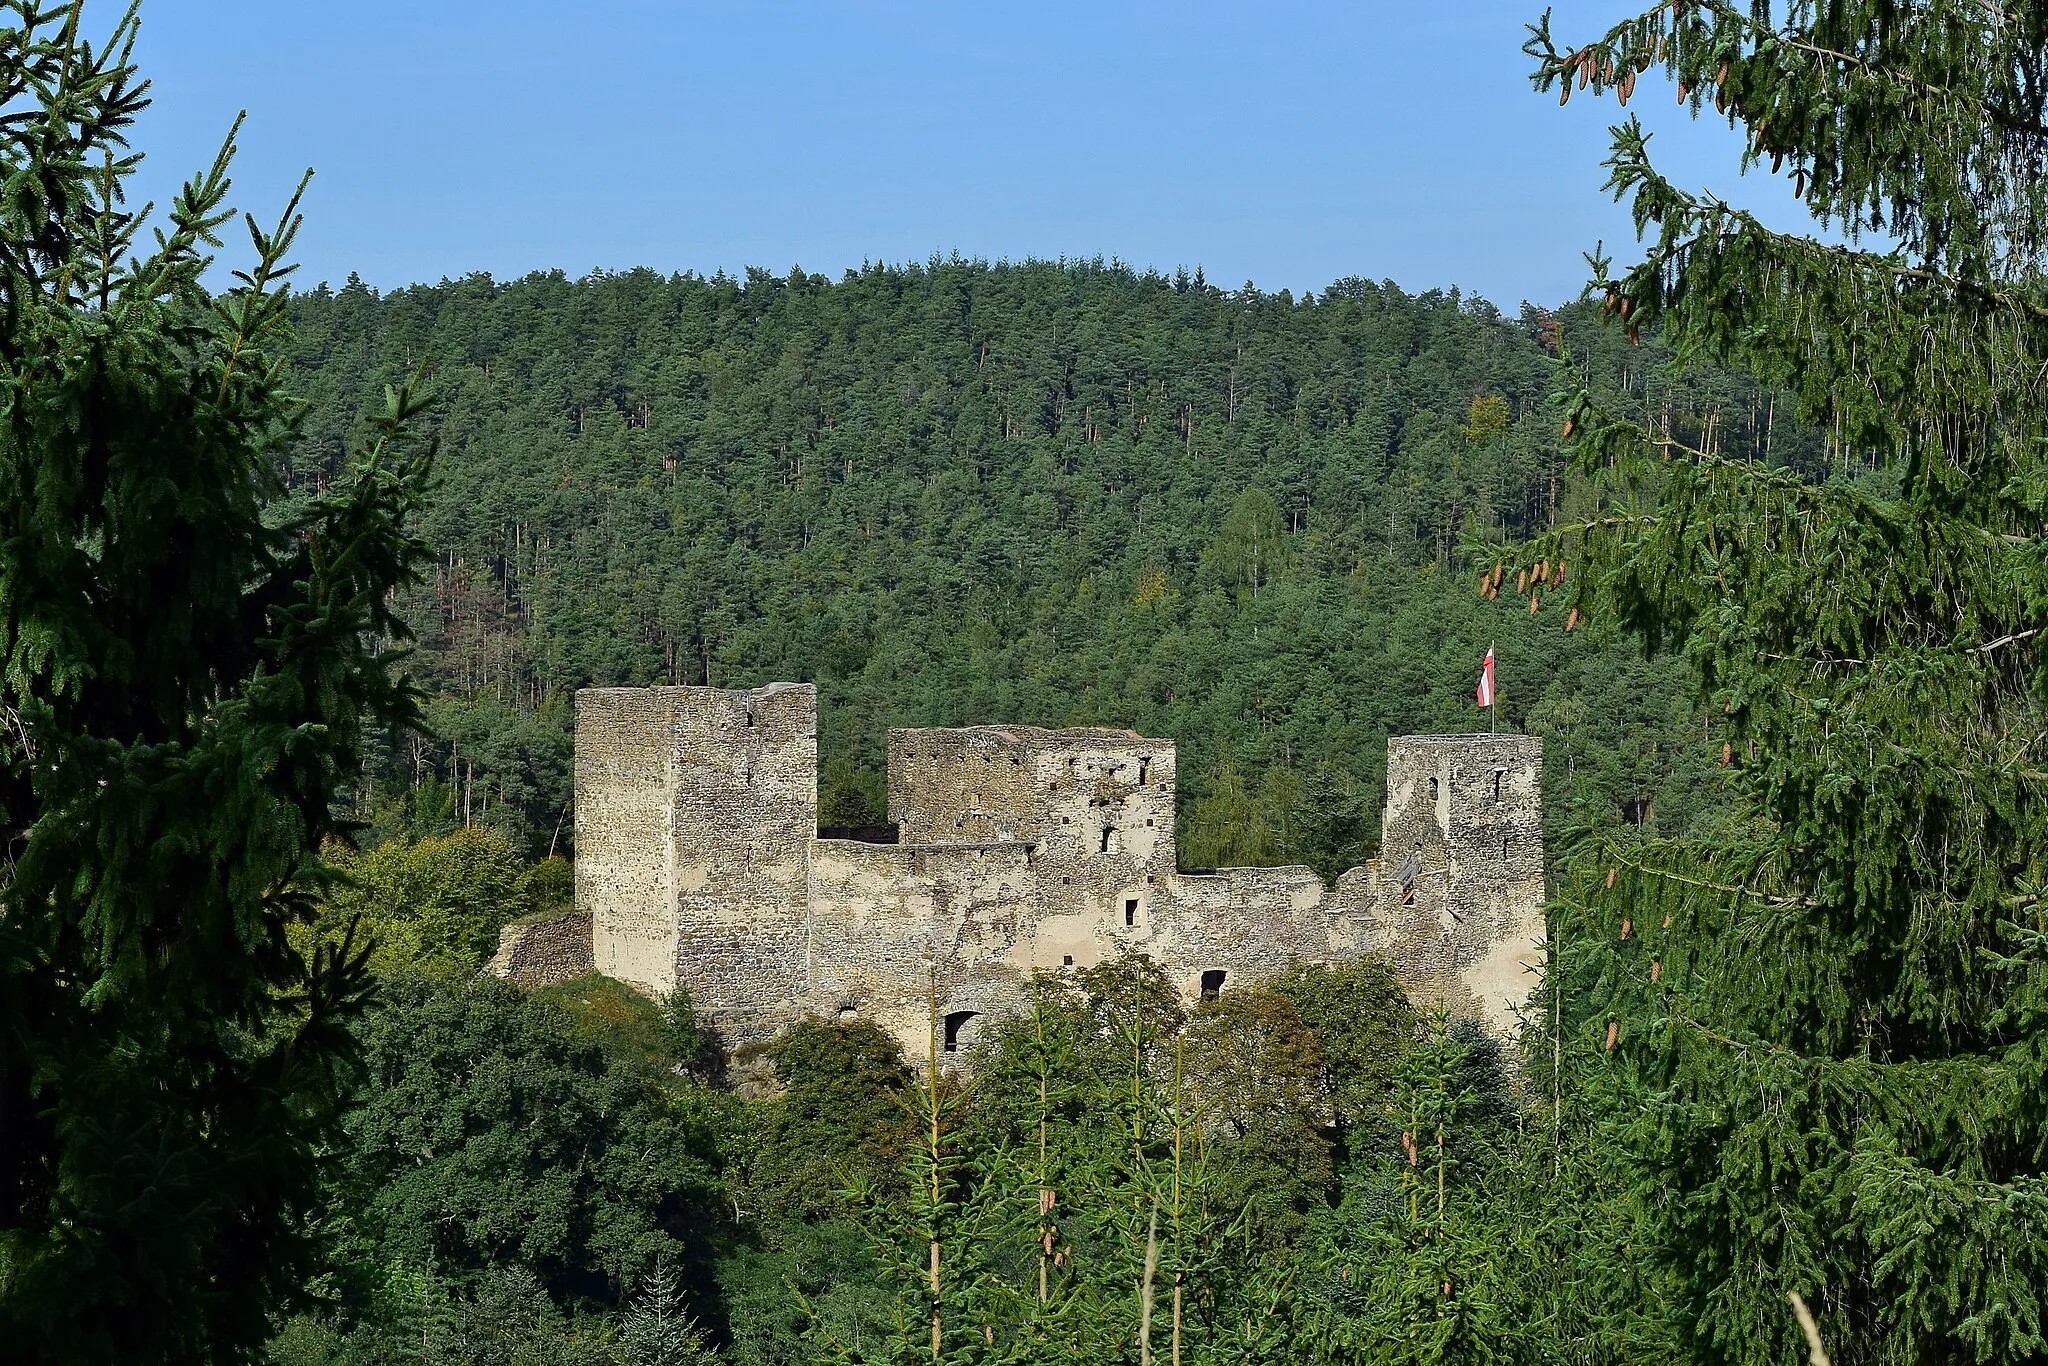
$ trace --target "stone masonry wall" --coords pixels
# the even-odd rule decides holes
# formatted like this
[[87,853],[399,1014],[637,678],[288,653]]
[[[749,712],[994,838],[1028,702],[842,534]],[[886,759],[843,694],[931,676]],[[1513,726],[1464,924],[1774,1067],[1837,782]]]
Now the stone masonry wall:
[[593,970],[591,914],[574,911],[515,922],[502,930],[499,949],[484,971],[533,990],[587,976]]
[[670,978],[687,986],[693,1000],[737,1038],[773,1032],[809,1003],[809,846],[816,836],[816,693],[809,685],[779,684],[746,692],[686,688],[675,736],[676,759],[669,832],[678,937]]
[[[1514,1007],[1528,996],[1541,955],[1544,868],[1540,824],[1541,740],[1525,736],[1460,735],[1395,738],[1389,741],[1388,802],[1383,819],[1379,904],[1388,939],[1384,946],[1413,998],[1437,1002],[1507,1027]],[[1400,873],[1411,858],[1420,866],[1410,895]]]
[[807,685],[775,685],[745,692],[690,688],[587,691],[579,696],[577,771],[577,907],[590,913],[596,968],[657,992],[682,983],[733,1044],[765,1038],[803,1013],[872,1018],[922,1056],[938,1009],[947,1046],[964,1046],[978,1022],[1017,1005],[1032,972],[1092,966],[1127,945],[1151,954],[1189,996],[1259,981],[1293,962],[1325,962],[1384,952],[1418,1002],[1443,1001],[1506,1032],[1541,950],[1543,878],[1538,799],[1540,741],[1520,736],[1405,737],[1391,740],[1381,858],[1326,885],[1303,867],[1178,872],[1174,840],[1176,753],[1172,742],[1118,730],[981,727],[892,731],[889,738],[889,817],[901,834],[896,845],[816,837],[816,692]]
[[679,928],[672,891],[673,853],[669,836],[675,784],[673,734],[683,699],[679,689],[588,689],[578,694],[574,779],[575,861],[575,906],[592,915],[593,960],[596,971],[654,993],[672,989]]

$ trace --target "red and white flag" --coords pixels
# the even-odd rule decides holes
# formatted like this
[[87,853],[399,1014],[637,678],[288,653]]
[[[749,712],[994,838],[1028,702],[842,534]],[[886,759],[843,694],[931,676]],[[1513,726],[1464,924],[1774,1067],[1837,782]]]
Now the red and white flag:
[[1484,661],[1482,673],[1476,692],[1478,705],[1482,708],[1490,707],[1494,704],[1495,694],[1495,660],[1493,651],[1490,647]]

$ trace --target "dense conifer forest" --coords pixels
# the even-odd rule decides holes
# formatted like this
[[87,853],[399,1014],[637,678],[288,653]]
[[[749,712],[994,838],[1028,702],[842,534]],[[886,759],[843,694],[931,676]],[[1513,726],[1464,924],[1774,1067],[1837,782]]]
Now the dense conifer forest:
[[[288,1361],[443,1359],[485,1342],[569,1361],[615,1349],[635,1323],[686,1316],[688,1347],[759,1365],[892,1351],[892,1204],[915,1195],[919,1161],[993,1183],[976,1208],[927,1209],[967,1258],[1001,1257],[1002,1201],[1026,1175],[997,1156],[1051,1135],[1040,1178],[1076,1207],[1060,1259],[1066,1353],[1111,1352],[1135,1330],[1121,1286],[1144,1236],[1116,1217],[1162,1170],[1156,1136],[1195,1126],[1204,1156],[1178,1169],[1204,1214],[1177,1227],[1171,1257],[1202,1268],[1204,1352],[1274,1309],[1284,1267],[1342,1305],[1328,1351],[1405,1321],[1406,1279],[1474,1278],[1490,1287],[1458,1334],[1506,1350],[1558,1285],[1508,1286],[1496,1241],[1571,1240],[1580,1224],[1517,1205],[1535,1195],[1497,1045],[1456,1022],[1415,1017],[1384,973],[1309,973],[1190,1017],[1141,959],[1107,967],[993,1037],[971,1094],[925,1094],[881,1035],[825,1024],[789,1036],[765,1058],[784,1094],[741,1101],[680,996],[663,1012],[601,983],[527,997],[507,986],[467,985],[504,922],[566,901],[573,689],[589,684],[818,682],[825,822],[879,820],[887,727],[996,721],[1132,726],[1181,741],[1184,863],[1311,863],[1328,877],[1375,852],[1386,736],[1484,726],[1471,694],[1487,646],[1501,657],[1503,724],[1545,736],[1547,834],[1565,846],[1591,828],[1648,838],[1710,832],[1724,816],[1720,772],[1678,665],[1478,587],[1501,552],[1593,507],[1560,442],[1553,398],[1561,350],[1576,345],[1581,379],[1660,428],[1813,478],[1854,477],[1760,385],[1614,336],[1586,306],[1505,314],[1483,300],[1354,279],[1302,298],[1099,263],[937,261],[843,275],[481,277],[380,295],[357,282],[293,296],[291,382],[308,406],[280,473],[295,497],[318,497],[393,384],[426,365],[440,392],[438,478],[419,523],[435,561],[399,609],[417,637],[427,725],[387,736],[357,793],[361,852],[329,855],[352,884],[325,899],[314,940],[365,916],[386,988],[364,1034],[373,1083],[351,1126],[325,1311],[293,1320],[271,1350]],[[1394,1095],[1448,1136],[1430,1171],[1402,1169]],[[1444,1177],[1434,1213],[1404,1208],[1403,1190]],[[933,1151],[917,1109],[959,1128]],[[1202,1057],[1169,1085],[1163,1059],[1193,1047]]]
[[1676,833],[1712,808],[1710,765],[1673,668],[1477,597],[1484,545],[1529,537],[1586,501],[1566,463],[1549,399],[1560,336],[1587,349],[1588,381],[1683,436],[1817,470],[1827,453],[1763,388],[1727,373],[1680,373],[1655,344],[1633,349],[1579,308],[1505,315],[1484,300],[1351,278],[1300,298],[1092,262],[1003,264],[936,260],[920,266],[704,279],[651,273],[450,282],[380,295],[356,282],[295,297],[293,385],[311,407],[286,475],[294,489],[317,490],[338,473],[350,435],[392,382],[426,362],[442,392],[440,478],[423,526],[438,556],[429,582],[407,600],[438,738],[398,737],[363,800],[381,827],[423,833],[488,822],[533,856],[566,847],[571,692],[584,685],[814,680],[821,690],[824,819],[848,825],[879,819],[888,726],[997,722],[1126,725],[1182,744],[1182,857],[1191,865],[1306,862],[1331,876],[1374,850],[1387,734],[1457,731],[1485,724],[1471,697],[1481,656],[1499,649],[1504,724],[1546,736],[1549,825],[1629,815]]
[[[121,189],[147,88],[133,64],[134,11],[96,44],[67,3],[0,1],[0,1074],[0,1342],[27,1360],[354,1366],[894,1366],[2040,1362],[2048,1359],[2047,554],[2048,8],[2026,3],[1661,4],[1585,42],[1533,25],[1526,49],[1538,91],[1626,105],[1647,73],[1746,132],[1744,169],[1769,168],[1839,241],[1784,234],[1661,177],[1633,116],[1614,127],[1610,187],[1632,206],[1642,254],[1553,311],[1350,278],[1303,297],[1096,262],[870,264],[842,275],[475,277],[396,291],[294,287],[295,199],[213,289],[234,140],[172,202],[152,243]],[[1041,975],[951,1063],[915,1064],[871,1021],[804,1019],[771,1041],[731,1048],[681,990],[658,1002],[598,976],[528,991],[481,971],[507,923],[571,901],[573,693],[588,684],[817,682],[822,696],[822,821],[876,820],[888,726],[999,721],[1130,726],[1181,742],[1180,854],[1188,866],[1305,862],[1328,876],[1373,852],[1387,736],[1481,727],[1471,690],[1487,647],[1499,654],[1503,722],[1545,738],[1546,962],[1511,1038],[1410,999],[1385,962],[1303,963],[1192,1003],[1142,953]]]

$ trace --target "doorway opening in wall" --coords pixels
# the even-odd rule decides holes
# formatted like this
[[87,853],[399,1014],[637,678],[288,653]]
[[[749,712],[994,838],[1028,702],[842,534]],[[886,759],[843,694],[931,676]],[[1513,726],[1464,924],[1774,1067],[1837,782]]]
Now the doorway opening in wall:
[[1214,969],[1203,971],[1200,980],[1200,1000],[1209,1001],[1217,1000],[1228,976],[1226,970]]
[[962,1047],[971,1041],[973,1031],[971,1025],[980,1016],[978,1011],[955,1011],[947,1014],[944,1018],[943,1052],[954,1053],[961,1051]]

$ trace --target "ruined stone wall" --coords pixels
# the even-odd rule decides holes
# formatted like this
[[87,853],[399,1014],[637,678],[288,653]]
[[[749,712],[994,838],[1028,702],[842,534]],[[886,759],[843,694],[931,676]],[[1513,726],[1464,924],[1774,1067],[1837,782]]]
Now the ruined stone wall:
[[808,686],[776,685],[748,692],[695,689],[601,690],[581,695],[577,752],[578,907],[590,912],[597,969],[658,992],[681,982],[733,1043],[765,1038],[803,1013],[872,1017],[917,1056],[927,1047],[933,978],[949,1036],[1017,1004],[1032,971],[1094,966],[1127,945],[1152,955],[1189,996],[1259,981],[1289,964],[1387,953],[1418,1002],[1444,1001],[1505,1031],[1541,950],[1543,870],[1537,790],[1541,743],[1522,736],[1411,737],[1391,740],[1382,858],[1325,885],[1302,867],[1179,873],[1174,843],[1175,746],[1120,730],[989,727],[892,731],[889,740],[889,811],[901,844],[816,838],[816,693]]
[[1172,871],[1176,752],[1172,741],[1144,738],[1131,731],[1095,728],[984,727],[892,730],[889,739],[889,815],[905,844],[1038,840],[1055,853],[1113,855],[1116,868]]
[[913,1056],[926,1051],[935,986],[939,1016],[988,1017],[1018,1000],[1029,977],[1033,939],[1032,845],[1016,842],[892,846],[820,838],[811,849],[811,892],[815,951],[811,992],[815,1014],[870,1019],[900,1039]]
[[672,889],[673,851],[670,838],[675,779],[673,738],[682,689],[586,689],[578,693],[574,778],[575,862],[575,906],[591,914],[593,962],[597,971],[650,992],[664,993],[672,988],[679,932]]
[[679,688],[670,835],[678,937],[669,975],[689,988],[693,1002],[719,1020],[731,1040],[774,1031],[803,1010],[809,994],[809,848],[816,835],[816,692],[810,685],[777,684],[750,691]]
[[1137,945],[1169,972],[1187,998],[1199,998],[1206,985],[1213,990],[1255,982],[1296,961],[1327,961],[1333,956],[1324,920],[1325,885],[1314,871],[1301,865],[1269,868],[1235,868],[1169,877],[1147,930]]
[[[1540,821],[1541,740],[1501,734],[1395,738],[1389,741],[1388,802],[1384,813],[1378,903],[1387,938],[1383,947],[1415,999],[1475,1014],[1503,1031],[1512,1025],[1512,1009],[1528,996],[1542,955],[1544,874]],[[1411,885],[1401,876],[1405,866],[1419,869]]]
[[592,973],[592,919],[590,913],[574,911],[516,921],[501,930],[499,949],[483,971],[532,990],[577,979]]

